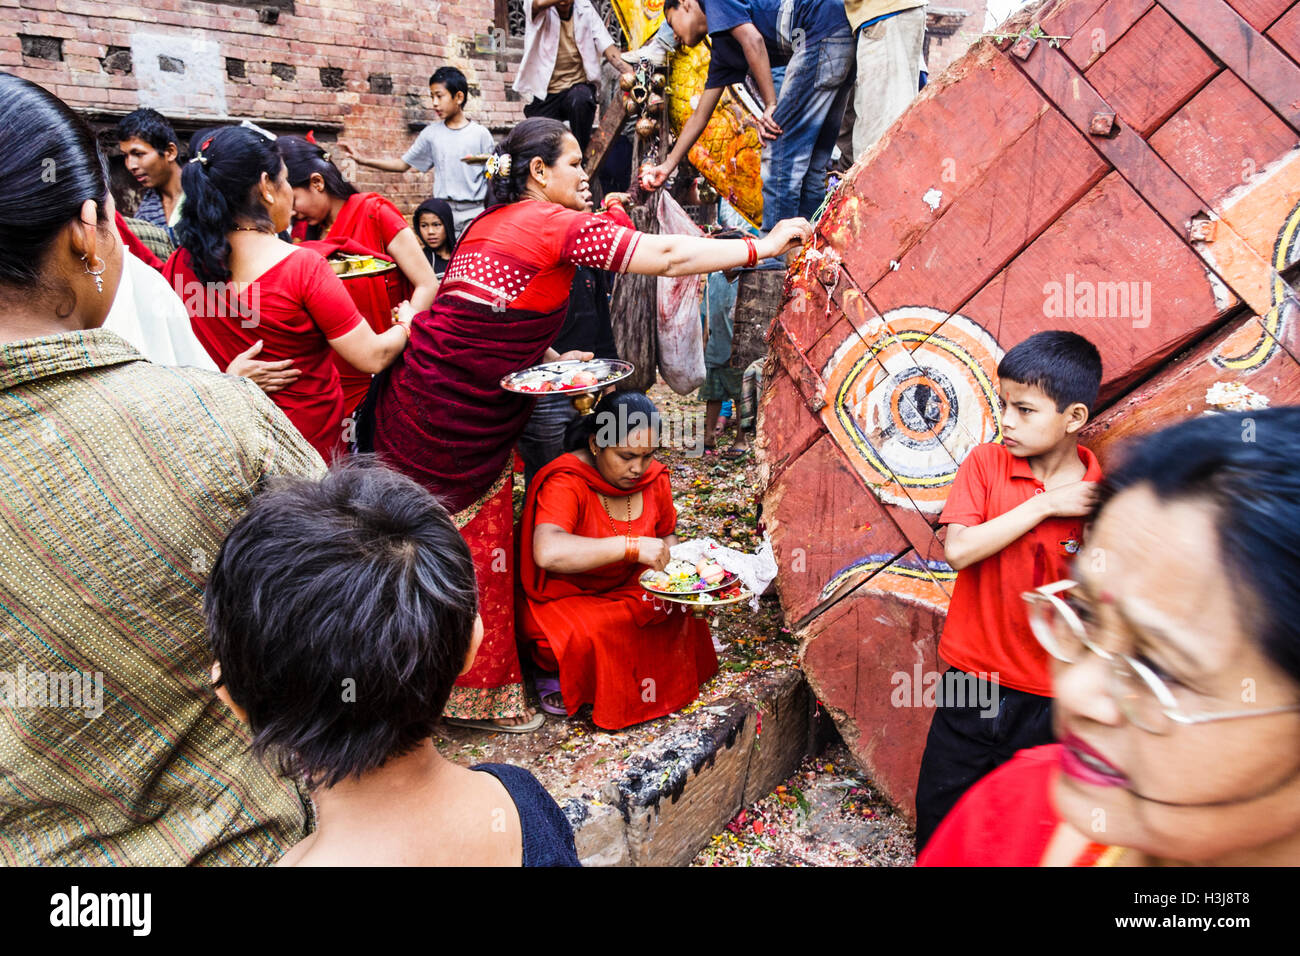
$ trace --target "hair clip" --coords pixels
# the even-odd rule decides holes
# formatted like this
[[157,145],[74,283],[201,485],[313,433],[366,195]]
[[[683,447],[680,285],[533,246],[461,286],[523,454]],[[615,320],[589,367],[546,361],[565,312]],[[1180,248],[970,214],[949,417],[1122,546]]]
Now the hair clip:
[[488,158],[485,169],[485,174],[488,179],[494,179],[498,177],[509,177],[511,166],[511,156],[507,153],[494,153]]
[[246,119],[239,124],[240,127],[249,129],[272,141],[276,140],[277,136],[254,123]]
[[197,152],[189,161],[190,164],[197,162],[206,167],[208,165],[208,161],[207,157],[203,156],[201,152]]

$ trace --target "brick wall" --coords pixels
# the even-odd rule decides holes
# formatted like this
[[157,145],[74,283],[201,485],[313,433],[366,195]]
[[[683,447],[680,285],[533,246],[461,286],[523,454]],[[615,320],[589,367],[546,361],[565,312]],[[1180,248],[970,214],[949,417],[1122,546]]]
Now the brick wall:
[[[221,120],[249,118],[279,132],[302,132],[315,127],[318,139],[346,138],[365,151],[401,155],[422,125],[433,119],[426,80],[439,65],[455,65],[465,72],[471,88],[466,113],[498,134],[522,118],[522,104],[509,88],[523,47],[496,30],[494,0],[243,0],[148,0],[138,5],[96,0],[0,0],[0,68],[41,84],[107,131],[119,116],[141,106],[152,106],[176,122],[179,134]],[[381,191],[408,211],[428,194],[428,175],[412,171],[399,175],[360,168],[355,176],[359,189]]]
[[926,56],[930,76],[937,77],[950,63],[964,54],[970,46],[984,31],[988,0],[953,0],[946,2],[931,0],[927,8],[927,43]]

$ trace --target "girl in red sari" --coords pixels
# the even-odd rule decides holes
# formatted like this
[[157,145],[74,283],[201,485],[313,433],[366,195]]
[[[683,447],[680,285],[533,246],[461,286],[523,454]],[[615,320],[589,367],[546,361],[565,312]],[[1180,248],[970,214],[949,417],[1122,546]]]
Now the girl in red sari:
[[[293,189],[294,216],[307,224],[306,239],[339,244],[349,241],[367,252],[386,255],[397,264],[397,269],[381,275],[349,279],[343,283],[362,315],[377,334],[393,327],[392,310],[397,304],[408,300],[414,313],[429,308],[438,288],[438,278],[423,253],[420,242],[396,206],[378,193],[359,193],[334,166],[325,150],[310,139],[289,135],[276,140],[285,161],[289,182]],[[356,368],[338,354],[333,357],[344,393],[344,416],[351,416],[366,395],[372,374]]]
[[785,254],[812,234],[804,220],[783,221],[762,239],[729,240],[636,233],[626,219],[585,212],[589,191],[578,143],[561,122],[535,117],[518,124],[489,160],[489,208],[462,233],[432,308],[413,321],[411,346],[377,390],[358,427],[363,451],[370,447],[368,418],[373,421],[373,447],[390,465],[421,482],[442,500],[470,545],[476,565],[485,637],[474,667],[457,682],[444,714],[449,718],[495,730],[535,729],[544,719],[529,706],[523,688],[515,639],[511,465],[514,447],[529,418],[535,401],[500,389],[501,377],[546,360],[592,357],[586,352],[557,353],[549,346],[562,329],[575,267],[584,264],[610,271],[672,276],[707,273]]
[[197,337],[219,368],[227,368],[235,358],[261,342],[263,360],[290,361],[300,376],[270,396],[327,462],[343,449],[343,396],[331,356],[336,351],[359,368],[380,372],[400,354],[408,339],[409,313],[403,313],[402,322],[380,336],[364,321],[339,279],[319,253],[287,244],[276,235],[289,226],[294,200],[276,142],[246,127],[225,127],[208,136],[182,172],[186,199],[176,231],[181,245],[164,266],[164,275],[184,301]]
[[582,704],[593,703],[593,721],[602,728],[616,730],[676,711],[696,698],[700,685],[716,673],[718,664],[707,624],[678,604],[655,601],[639,586],[638,577],[648,566],[662,571],[675,540],[676,515],[667,468],[655,459],[659,412],[644,394],[624,391],[603,399],[594,413],[574,422],[567,437],[570,450],[541,469],[530,486],[524,507],[519,555],[522,596],[518,609],[520,636],[545,675],[536,682],[544,711],[574,714]]

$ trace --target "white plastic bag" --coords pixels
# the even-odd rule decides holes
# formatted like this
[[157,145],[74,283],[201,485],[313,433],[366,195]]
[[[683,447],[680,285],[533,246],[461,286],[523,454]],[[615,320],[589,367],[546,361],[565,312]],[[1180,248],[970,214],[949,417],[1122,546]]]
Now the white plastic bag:
[[777,567],[770,541],[765,531],[763,541],[756,554],[749,554],[721,545],[715,540],[709,537],[679,543],[670,550],[672,559],[696,562],[706,553],[725,569],[738,575],[744,587],[753,593],[749,603],[752,610],[758,611],[758,597],[765,592],[777,575]]
[[[675,393],[685,395],[701,386],[706,378],[702,329],[699,312],[700,300],[698,275],[676,277],[659,277],[657,289],[657,315],[658,367],[663,379]],[[668,193],[664,192],[658,196],[657,215],[660,234],[701,236],[702,232]]]

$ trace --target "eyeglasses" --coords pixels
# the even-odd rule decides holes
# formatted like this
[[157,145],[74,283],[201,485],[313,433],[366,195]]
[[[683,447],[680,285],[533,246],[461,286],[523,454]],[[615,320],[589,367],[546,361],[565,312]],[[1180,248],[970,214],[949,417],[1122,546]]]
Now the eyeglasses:
[[1127,720],[1140,729],[1155,734],[1168,734],[1176,724],[1191,725],[1230,719],[1261,716],[1300,710],[1300,704],[1262,709],[1206,713],[1190,713],[1168,686],[1148,665],[1127,655],[1114,653],[1100,646],[1089,633],[1091,629],[1060,595],[1077,586],[1073,580],[1063,580],[1022,594],[1022,599],[1027,603],[1029,621],[1033,634],[1049,655],[1064,663],[1075,663],[1088,650],[1111,664],[1111,693]]

